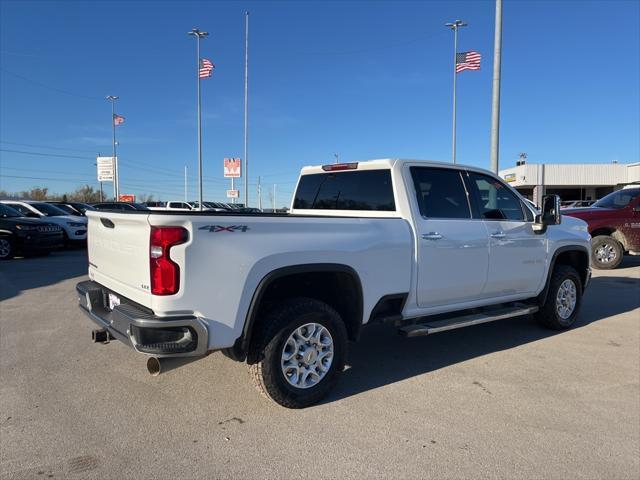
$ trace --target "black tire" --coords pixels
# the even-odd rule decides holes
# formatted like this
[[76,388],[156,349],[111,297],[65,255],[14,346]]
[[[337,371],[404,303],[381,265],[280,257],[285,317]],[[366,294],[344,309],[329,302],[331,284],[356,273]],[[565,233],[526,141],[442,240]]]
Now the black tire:
[[[557,330],[562,330],[570,328],[577,318],[582,302],[582,282],[580,276],[574,268],[568,265],[561,264],[555,266],[544,305],[540,305],[540,309],[535,315],[536,319],[545,326]],[[563,318],[558,311],[558,296],[560,288],[567,280],[572,281],[575,288],[575,306],[570,314],[567,318]]]
[[[258,390],[269,399],[287,408],[303,408],[316,403],[329,393],[337,381],[344,368],[347,355],[347,331],[339,314],[330,306],[323,302],[308,298],[295,298],[283,302],[273,308],[267,313],[263,323],[264,327],[258,334],[257,345],[257,362],[250,366],[250,373]],[[328,330],[333,341],[333,357],[330,367],[317,384],[306,388],[298,388],[288,381],[281,365],[282,356],[289,336],[297,329],[309,323],[319,324]]]
[[608,270],[617,268],[623,260],[624,250],[620,242],[610,236],[604,235],[593,237],[592,242],[592,266],[597,269],[601,269]]
[[0,260],[6,260],[11,259],[14,255],[14,246],[12,241],[10,237],[6,236],[0,236]]

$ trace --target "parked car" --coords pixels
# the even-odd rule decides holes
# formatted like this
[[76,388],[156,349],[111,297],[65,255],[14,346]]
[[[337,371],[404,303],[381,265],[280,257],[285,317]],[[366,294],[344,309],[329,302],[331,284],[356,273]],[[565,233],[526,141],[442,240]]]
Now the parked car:
[[43,254],[59,248],[63,246],[63,235],[61,227],[55,224],[37,219],[24,217],[21,213],[5,204],[0,204],[0,260],[9,259],[16,255]]
[[101,202],[92,204],[92,207],[96,210],[118,210],[125,211],[132,210],[145,211],[150,210],[145,205],[137,203],[131,202]]
[[170,357],[200,357],[218,349],[234,360],[247,362],[259,390],[284,407],[298,408],[313,404],[329,392],[346,365],[348,340],[357,340],[364,325],[379,322],[393,323],[407,338],[530,314],[548,327],[560,330],[574,325],[589,278],[590,238],[585,221],[560,216],[559,196],[545,196],[540,213],[533,211],[519,194],[493,173],[475,167],[409,160],[379,160],[367,162],[307,167],[302,170],[290,214],[266,215],[150,211],[146,214],[89,212],[89,280],[76,285],[80,307],[98,327],[92,334],[95,341],[119,340],[148,357],[149,372],[159,373]]
[[50,201],[45,202],[51,204],[65,211],[70,215],[85,216],[85,212],[88,210],[96,210],[90,205],[85,203],[79,202]]
[[57,207],[43,201],[9,200],[2,200],[0,203],[7,205],[21,213],[24,216],[30,218],[38,218],[57,225],[61,227],[63,231],[64,244],[68,245],[86,242],[87,235],[87,218],[82,216],[72,215]]
[[640,255],[640,187],[633,187],[620,190],[612,193],[597,201],[589,208],[571,209],[563,210],[563,214],[581,219],[587,222],[592,239],[592,265],[599,269],[613,269],[618,267],[622,261],[625,252],[635,255]]

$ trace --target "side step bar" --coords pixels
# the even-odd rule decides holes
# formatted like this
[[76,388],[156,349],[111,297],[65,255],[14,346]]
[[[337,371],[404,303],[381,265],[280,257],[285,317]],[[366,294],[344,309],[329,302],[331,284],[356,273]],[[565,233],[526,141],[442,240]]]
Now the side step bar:
[[398,330],[401,335],[408,337],[424,336],[444,331],[451,330],[494,321],[532,314],[539,310],[539,306],[531,306],[522,304],[518,304],[514,306],[491,310],[483,313],[478,313],[440,320],[435,320],[430,322],[426,319],[425,323],[420,323],[403,326]]

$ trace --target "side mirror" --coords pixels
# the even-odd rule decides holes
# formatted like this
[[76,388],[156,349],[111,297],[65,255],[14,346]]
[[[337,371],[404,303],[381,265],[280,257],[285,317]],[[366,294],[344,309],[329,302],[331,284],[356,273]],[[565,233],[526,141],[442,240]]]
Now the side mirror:
[[533,227],[534,232],[542,234],[542,233],[546,232],[547,226],[552,225],[556,225],[561,223],[560,202],[560,197],[557,195],[547,195],[543,197],[542,204],[541,214],[536,215],[535,221]]

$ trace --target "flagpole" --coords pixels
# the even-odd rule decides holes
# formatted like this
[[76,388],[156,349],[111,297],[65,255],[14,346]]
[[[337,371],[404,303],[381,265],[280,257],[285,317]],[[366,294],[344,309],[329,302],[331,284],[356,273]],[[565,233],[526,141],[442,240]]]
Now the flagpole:
[[112,109],[111,123],[112,123],[112,146],[113,158],[113,174],[114,178],[113,181],[114,201],[118,201],[119,195],[119,186],[118,169],[116,151],[116,141],[115,108],[115,101],[120,97],[110,95],[105,98],[111,103]]
[[452,133],[452,161],[455,165],[456,161],[456,92],[457,74],[456,70],[457,62],[457,43],[458,29],[468,25],[460,20],[454,20],[456,22],[444,24],[446,26],[454,31],[454,46],[453,79],[453,98]]
[[198,139],[198,195],[199,201],[198,206],[198,210],[202,211],[203,207],[203,193],[202,170],[202,140],[201,117],[201,90],[200,67],[200,40],[208,35],[208,33],[195,28],[187,34],[196,37],[196,68],[197,90],[197,117]]
[[493,85],[492,100],[491,146],[491,170],[498,175],[499,167],[499,131],[500,109],[501,61],[502,27],[502,0],[496,0],[495,22],[494,45]]
[[244,90],[244,206],[249,208],[249,189],[248,184],[249,171],[248,164],[249,166],[248,151],[248,54],[249,42],[248,44],[249,36],[249,12],[245,10],[245,67]]

